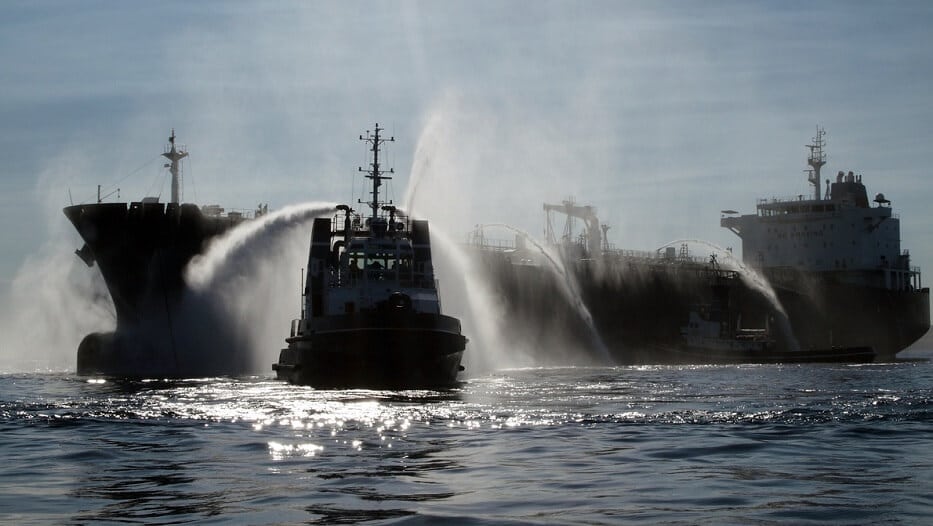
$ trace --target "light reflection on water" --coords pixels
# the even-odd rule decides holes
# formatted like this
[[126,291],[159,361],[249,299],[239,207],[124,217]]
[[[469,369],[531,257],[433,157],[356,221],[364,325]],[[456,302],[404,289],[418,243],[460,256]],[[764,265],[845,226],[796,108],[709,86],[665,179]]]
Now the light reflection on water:
[[933,467],[928,460],[928,437],[933,428],[933,367],[927,362],[858,366],[724,366],[584,368],[530,368],[499,371],[446,391],[321,391],[260,378],[136,382],[90,381],[65,375],[0,376],[0,426],[8,465],[0,469],[3,489],[17,488],[0,499],[0,515],[11,508],[27,518],[60,523],[102,520],[195,521],[213,518],[257,524],[302,522],[335,523],[415,517],[497,523],[504,520],[558,522],[715,522],[843,520],[853,522],[894,517],[907,521],[933,513],[933,503],[921,489],[933,481]]

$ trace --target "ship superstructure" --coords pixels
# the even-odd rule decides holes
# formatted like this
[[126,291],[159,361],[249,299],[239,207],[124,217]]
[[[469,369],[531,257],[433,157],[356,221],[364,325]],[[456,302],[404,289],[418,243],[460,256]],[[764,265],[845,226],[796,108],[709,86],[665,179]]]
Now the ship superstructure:
[[808,161],[811,167],[808,179],[816,188],[812,197],[801,195],[790,198],[759,199],[756,213],[737,217],[729,215],[721,219],[721,225],[742,238],[742,256],[746,264],[766,271],[786,269],[810,272],[832,272],[837,279],[854,284],[891,290],[917,290],[921,288],[920,268],[910,266],[910,252],[901,249],[900,220],[892,211],[891,203],[881,192],[870,201],[861,175],[839,171],[834,181],[826,180],[825,195],[820,197],[820,168],[825,162],[824,131],[818,128]]
[[[882,357],[890,357],[923,335],[929,327],[929,290],[923,287],[919,268],[910,266],[910,253],[901,247],[899,216],[893,213],[891,202],[880,192],[870,201],[861,176],[851,171],[839,171],[833,180],[825,179],[825,192],[821,194],[821,169],[826,162],[824,130],[819,127],[810,146],[808,178],[814,194],[783,198],[759,199],[755,214],[739,215],[726,210],[720,224],[742,238],[742,257],[745,264],[761,272],[789,304],[789,313],[807,338],[815,338],[823,344],[873,345]],[[870,342],[852,341],[856,337]]]

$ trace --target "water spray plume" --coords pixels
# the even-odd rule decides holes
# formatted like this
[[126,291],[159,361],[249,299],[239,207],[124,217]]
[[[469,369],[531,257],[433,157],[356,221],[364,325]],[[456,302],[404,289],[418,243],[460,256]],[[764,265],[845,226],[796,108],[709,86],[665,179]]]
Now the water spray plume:
[[405,197],[403,201],[408,212],[414,214],[420,187],[423,180],[431,170],[433,160],[438,148],[440,134],[434,132],[439,123],[439,115],[434,114],[419,139],[413,160],[413,164]]
[[[310,233],[307,225],[312,219],[336,212],[336,204],[312,202],[289,206],[240,225],[212,243],[204,254],[193,259],[186,268],[185,276],[189,289],[180,310],[184,315],[200,317],[207,322],[196,325],[190,322],[182,328],[192,345],[208,345],[218,354],[239,356],[241,366],[248,372],[265,370],[284,340],[289,320],[297,315],[299,289],[297,270],[305,266]],[[213,343],[216,335],[224,335],[219,340],[222,344]]]
[[233,269],[246,259],[266,257],[270,254],[256,254],[254,245],[261,236],[276,236],[278,232],[292,228],[298,224],[326,214],[336,212],[336,203],[311,202],[301,204],[291,205],[238,226],[220,238],[213,241],[204,254],[195,256],[186,268],[185,277],[187,284],[194,289],[202,290],[210,286],[219,277],[228,277],[237,270]]
[[99,272],[90,270],[71,252],[61,247],[75,245],[74,236],[54,235],[37,253],[28,257],[16,274],[0,315],[0,331],[3,335],[3,341],[0,345],[0,370],[12,372],[45,370],[58,371],[75,370],[75,350],[83,336],[90,332],[111,329],[115,326],[116,314],[104,281]]
[[470,338],[469,351],[464,354],[464,362],[469,374],[474,375],[499,368],[527,365],[518,352],[502,338],[503,331],[508,329],[503,309],[490,287],[490,281],[477,261],[466,252],[463,246],[455,241],[441,228],[431,227],[432,244],[440,248],[434,254],[434,263],[443,294],[444,310],[458,317],[463,325],[463,333]]
[[603,341],[590,312],[582,298],[579,286],[573,274],[567,271],[560,256],[554,254],[543,244],[537,241],[525,231],[506,224],[498,223],[483,224],[481,227],[497,227],[506,229],[523,237],[526,241],[530,242],[547,261],[547,268],[557,277],[561,292],[574,308],[586,325],[595,348],[601,361],[606,364],[614,363],[608,349]]
[[[473,224],[473,219],[481,207],[492,206],[490,193],[479,194],[477,190],[489,176],[488,166],[492,163],[508,167],[514,165],[516,152],[527,152],[530,143],[523,142],[523,134],[503,133],[497,114],[476,108],[464,111],[464,100],[454,92],[449,92],[432,106],[418,139],[405,198],[405,209],[411,213],[432,219],[432,234],[442,229],[447,232],[461,230]],[[482,339],[511,350],[509,360],[497,354],[500,368],[515,357],[516,333],[521,331],[514,320],[509,320],[496,295],[489,287],[495,281],[478,261],[479,256],[467,253],[448,239],[443,239],[444,251],[457,254],[451,263],[457,273],[469,277],[464,293],[477,326],[490,333]],[[548,263],[541,267],[554,274],[560,292],[586,326],[602,361],[609,363],[608,353],[596,329],[591,315],[581,299],[575,279],[552,254],[539,244],[535,243]],[[503,343],[498,324],[505,319],[505,331],[512,333],[513,343]],[[490,132],[477,135],[477,128]],[[530,239],[523,230],[513,229]],[[537,331],[538,327],[528,327],[528,331]]]

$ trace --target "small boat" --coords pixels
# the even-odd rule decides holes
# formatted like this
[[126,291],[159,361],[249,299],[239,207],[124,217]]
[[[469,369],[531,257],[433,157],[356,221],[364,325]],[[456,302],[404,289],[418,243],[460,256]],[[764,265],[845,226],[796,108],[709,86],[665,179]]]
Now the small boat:
[[428,220],[413,220],[389,202],[380,202],[380,187],[393,171],[380,169],[379,150],[386,140],[377,122],[374,133],[359,137],[371,146],[372,162],[365,176],[372,184],[369,216],[365,218],[346,205],[340,205],[334,218],[318,218],[313,222],[306,284],[304,288],[301,318],[293,321],[287,343],[273,367],[278,379],[319,388],[403,388],[444,387],[456,384],[467,339],[461,333],[460,320],[441,313],[441,303],[433,270]]
[[778,342],[772,336],[769,322],[763,328],[742,328],[740,315],[734,317],[729,308],[729,288],[738,279],[737,272],[719,269],[715,257],[711,257],[711,267],[709,271],[712,280],[713,300],[711,304],[697,306],[689,312],[688,324],[681,328],[682,343],[673,352],[676,361],[690,363],[778,363],[841,362],[860,363],[874,361],[876,352],[870,346],[840,347],[835,346],[823,349],[801,349],[787,342]]

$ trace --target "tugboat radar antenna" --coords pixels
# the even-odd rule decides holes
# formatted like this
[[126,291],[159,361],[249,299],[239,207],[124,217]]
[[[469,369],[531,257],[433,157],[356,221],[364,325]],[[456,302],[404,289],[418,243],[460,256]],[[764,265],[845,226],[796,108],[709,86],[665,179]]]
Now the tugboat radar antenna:
[[812,143],[806,146],[810,149],[810,154],[808,158],[808,165],[812,168],[808,172],[808,182],[814,186],[814,200],[820,200],[820,171],[822,166],[826,164],[826,156],[823,150],[825,143],[825,132],[822,127],[817,126],[816,136],[812,139]]
[[168,167],[172,176],[171,191],[171,203],[178,204],[179,202],[179,161],[188,156],[188,153],[182,149],[176,149],[174,127],[169,138],[170,150],[161,154],[172,162],[164,167]]
[[[369,129],[366,133],[366,136],[360,135],[360,140],[366,142],[371,146],[370,150],[373,154],[373,160],[368,170],[365,177],[372,180],[372,201],[368,203],[372,209],[372,218],[376,219],[380,205],[379,196],[379,188],[384,180],[392,179],[392,177],[383,175],[384,173],[394,174],[394,168],[391,168],[387,171],[381,170],[379,162],[379,153],[381,145],[386,142],[394,142],[394,136],[387,139],[383,138],[380,134],[384,129],[376,123],[374,132],[371,136]],[[358,167],[360,172],[364,171],[362,167]]]

